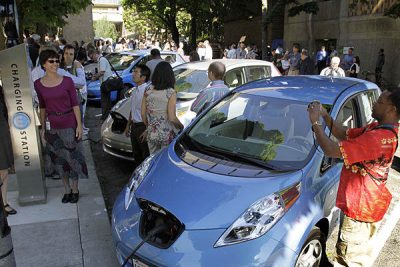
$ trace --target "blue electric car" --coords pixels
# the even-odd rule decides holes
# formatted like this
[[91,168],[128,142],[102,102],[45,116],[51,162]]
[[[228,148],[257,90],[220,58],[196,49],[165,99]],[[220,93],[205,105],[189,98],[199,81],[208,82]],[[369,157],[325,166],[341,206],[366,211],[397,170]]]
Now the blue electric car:
[[372,105],[381,92],[374,83],[350,78],[331,78],[319,76],[286,77],[269,78],[249,83],[234,90],[199,116],[164,150],[147,158],[134,172],[127,186],[123,189],[115,203],[112,216],[112,232],[119,262],[131,266],[230,266],[273,266],[277,267],[302,266],[319,266],[324,260],[325,240],[338,221],[339,211],[335,206],[339,177],[343,164],[341,160],[325,157],[314,138],[307,112],[307,105],[314,100],[319,100],[328,110],[333,118],[347,127],[360,127],[372,121]]
[[[144,64],[151,59],[150,50],[137,50],[133,51],[126,51],[118,53],[113,53],[106,56],[106,57],[113,66],[123,80],[125,86],[124,90],[127,90],[136,85],[135,84],[132,79],[132,73],[136,65],[140,64]],[[88,101],[93,102],[100,102],[101,97],[100,88],[100,84],[99,80],[93,81],[87,79]],[[171,63],[172,67],[185,63],[185,60],[177,52],[167,51],[161,51],[161,58]],[[111,100],[116,101],[117,92],[113,91],[111,94]]]

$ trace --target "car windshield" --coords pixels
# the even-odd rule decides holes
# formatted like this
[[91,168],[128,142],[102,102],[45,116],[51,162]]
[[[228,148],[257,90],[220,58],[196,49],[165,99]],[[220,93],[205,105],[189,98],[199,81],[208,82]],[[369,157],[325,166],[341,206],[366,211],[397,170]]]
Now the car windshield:
[[227,97],[206,113],[184,136],[189,139],[193,146],[185,146],[189,149],[201,149],[204,154],[212,150],[213,155],[227,156],[236,161],[251,162],[258,166],[262,165],[269,169],[273,169],[281,171],[288,171],[300,169],[307,163],[313,149],[313,137],[307,112],[307,103],[283,99],[266,97],[241,93],[236,93]]
[[176,82],[175,89],[178,93],[178,97],[188,95],[197,95],[200,91],[208,86],[210,82],[208,75],[206,70],[187,69],[181,68],[174,71]]
[[134,55],[120,54],[114,54],[108,57],[107,57],[109,61],[115,69],[117,71],[122,71],[129,67],[133,61],[135,61],[139,57]]

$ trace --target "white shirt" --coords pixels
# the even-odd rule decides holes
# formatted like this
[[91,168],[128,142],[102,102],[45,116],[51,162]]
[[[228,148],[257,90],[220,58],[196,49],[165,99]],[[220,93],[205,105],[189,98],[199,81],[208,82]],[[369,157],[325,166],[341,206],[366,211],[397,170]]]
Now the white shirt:
[[103,72],[105,72],[103,76],[100,77],[100,83],[101,83],[106,80],[113,75],[113,70],[112,72],[111,66],[108,60],[104,57],[100,57],[98,61],[98,68],[99,72],[105,71]]
[[338,77],[345,77],[345,73],[343,69],[339,67],[335,70],[334,69],[330,67],[327,67],[323,69],[320,74],[321,76]]
[[164,60],[160,58],[161,59],[153,59],[147,62],[146,65],[150,70],[150,79],[152,78],[153,74],[154,71],[158,63],[162,62]]
[[148,84],[144,83],[133,90],[130,97],[131,103],[131,118],[134,123],[142,122],[141,111],[142,101],[144,94],[146,87],[147,89]]

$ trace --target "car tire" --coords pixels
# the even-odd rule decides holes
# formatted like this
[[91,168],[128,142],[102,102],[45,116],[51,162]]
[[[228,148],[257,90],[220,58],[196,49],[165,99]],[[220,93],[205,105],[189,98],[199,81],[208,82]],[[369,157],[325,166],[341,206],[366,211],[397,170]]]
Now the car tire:
[[314,227],[308,236],[305,242],[302,247],[298,257],[295,264],[295,267],[318,267],[333,266],[329,262],[326,255],[326,237],[324,233],[318,227]]

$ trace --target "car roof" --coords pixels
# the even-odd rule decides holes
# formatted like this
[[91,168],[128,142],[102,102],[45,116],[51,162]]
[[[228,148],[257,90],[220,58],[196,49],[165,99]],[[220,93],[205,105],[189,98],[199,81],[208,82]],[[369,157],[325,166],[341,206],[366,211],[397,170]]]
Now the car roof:
[[179,69],[181,68],[190,69],[207,70],[210,64],[214,62],[220,62],[224,64],[227,70],[228,70],[235,67],[246,66],[259,66],[261,65],[270,66],[274,65],[270,62],[261,60],[243,59],[215,59],[211,60],[207,60],[184,63],[174,68]]
[[[149,55],[151,50],[149,49],[145,50],[131,50],[118,52],[121,54],[134,55],[140,56],[141,55]],[[174,54],[178,55],[178,53],[177,52],[169,51],[160,51],[160,53],[161,55],[166,54]]]
[[264,79],[248,83],[235,89],[234,92],[244,93],[270,97],[295,100],[303,102],[310,102],[314,100],[318,100],[322,103],[332,105],[339,96],[348,88],[352,87],[366,90],[376,88],[376,85],[366,81],[352,78],[337,78],[315,75],[311,75],[309,76],[281,76]]

